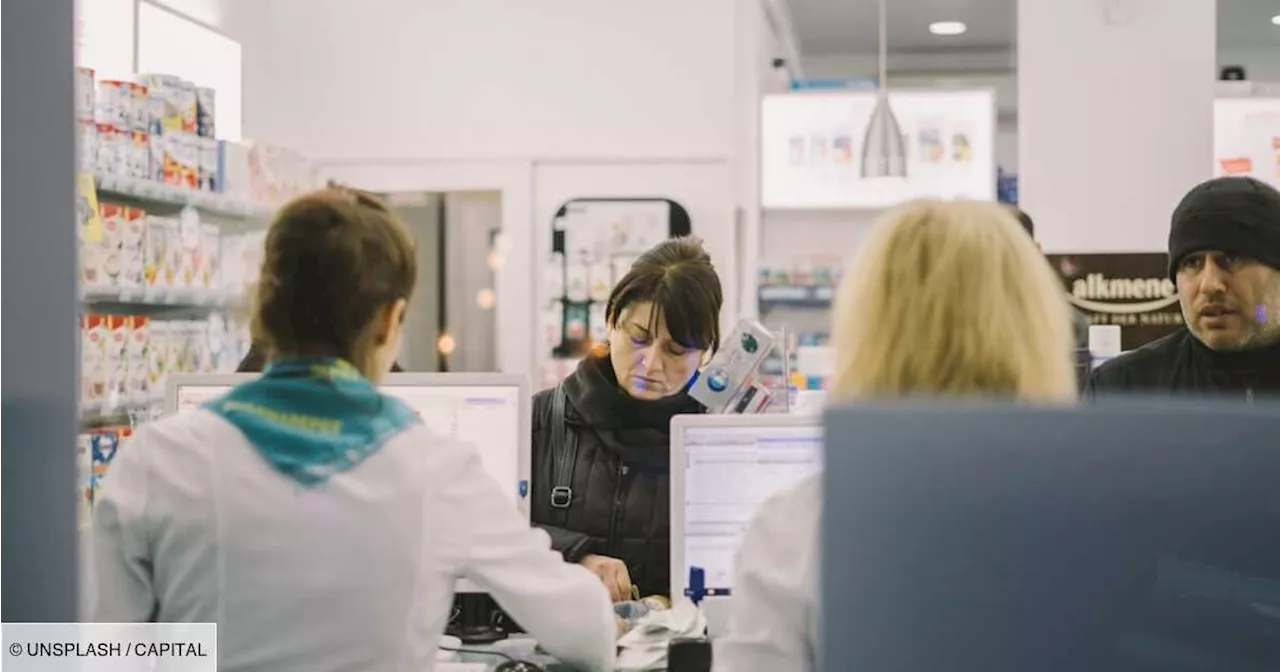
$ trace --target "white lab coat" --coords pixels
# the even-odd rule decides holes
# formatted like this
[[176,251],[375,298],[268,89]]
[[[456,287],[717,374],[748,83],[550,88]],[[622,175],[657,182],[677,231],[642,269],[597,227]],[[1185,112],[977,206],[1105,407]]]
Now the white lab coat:
[[430,672],[450,610],[456,580],[464,576],[487,592],[553,656],[589,671],[613,668],[616,628],[608,595],[598,579],[582,567],[564,563],[544,532],[531,528],[482,465],[474,448],[441,438],[422,426],[407,429],[362,463],[316,487],[301,487],[269,465],[236,427],[203,408],[145,426],[119,452],[102,487],[94,518],[89,621],[218,622],[220,670],[314,671],[347,670]]
[[748,527],[736,557],[729,631],[714,642],[714,671],[719,672],[808,672],[815,669],[819,647],[820,602],[817,590],[820,564],[821,476],[815,475],[772,497],[763,504]]

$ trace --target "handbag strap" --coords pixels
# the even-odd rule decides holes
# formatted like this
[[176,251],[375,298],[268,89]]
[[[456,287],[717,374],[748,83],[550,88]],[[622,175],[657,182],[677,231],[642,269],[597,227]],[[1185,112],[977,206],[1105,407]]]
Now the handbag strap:
[[553,391],[550,423],[551,427],[552,470],[553,476],[551,495],[551,508],[567,510],[573,501],[573,491],[572,486],[577,454],[577,432],[569,431],[566,425],[566,411],[567,395],[562,382]]

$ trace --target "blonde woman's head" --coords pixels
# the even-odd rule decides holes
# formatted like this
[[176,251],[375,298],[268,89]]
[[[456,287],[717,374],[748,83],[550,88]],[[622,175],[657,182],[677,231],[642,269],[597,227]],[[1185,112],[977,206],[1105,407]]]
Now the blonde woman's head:
[[1069,308],[1063,290],[1039,250],[1014,217],[1000,205],[975,202],[912,201],[890,212],[877,225],[848,266],[836,298],[832,340],[836,355],[833,395],[845,398],[950,395],[1013,397],[1028,400],[1071,400],[1077,395]]

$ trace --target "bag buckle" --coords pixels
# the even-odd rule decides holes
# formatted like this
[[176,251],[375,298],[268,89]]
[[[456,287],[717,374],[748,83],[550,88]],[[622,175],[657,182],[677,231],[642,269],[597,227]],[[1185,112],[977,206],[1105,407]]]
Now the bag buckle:
[[573,494],[571,487],[561,486],[557,486],[552,489],[551,494],[551,504],[552,508],[564,509],[569,507],[572,501]]

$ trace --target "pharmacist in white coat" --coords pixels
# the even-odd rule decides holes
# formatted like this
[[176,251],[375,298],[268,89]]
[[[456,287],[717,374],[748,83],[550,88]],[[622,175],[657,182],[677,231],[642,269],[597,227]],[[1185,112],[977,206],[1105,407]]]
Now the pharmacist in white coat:
[[[891,211],[877,225],[847,267],[834,305],[832,337],[836,366],[832,381],[832,397],[841,401],[912,397],[992,397],[1031,402],[1073,402],[1076,396],[1071,315],[1061,285],[1017,220],[999,205],[970,202],[915,201]],[[819,651],[822,477],[815,476],[765,502],[749,525],[737,555],[729,632],[715,642],[714,668],[718,672],[805,672],[815,669]],[[831,661],[829,669],[843,669],[842,661]]]
[[264,375],[200,409],[144,426],[113,463],[96,504],[92,545],[95,592],[88,617],[96,621],[218,622],[220,669],[313,672],[328,670],[430,671],[449,614],[455,581],[465,577],[487,591],[553,655],[586,671],[612,668],[616,627],[607,593],[595,576],[551,551],[546,533],[529,527],[497,483],[484,472],[475,449],[436,437],[410,409],[375,389],[399,350],[405,306],[416,280],[414,244],[406,226],[364,194],[332,189],[299,199],[281,210],[268,233],[254,329],[275,354]]

